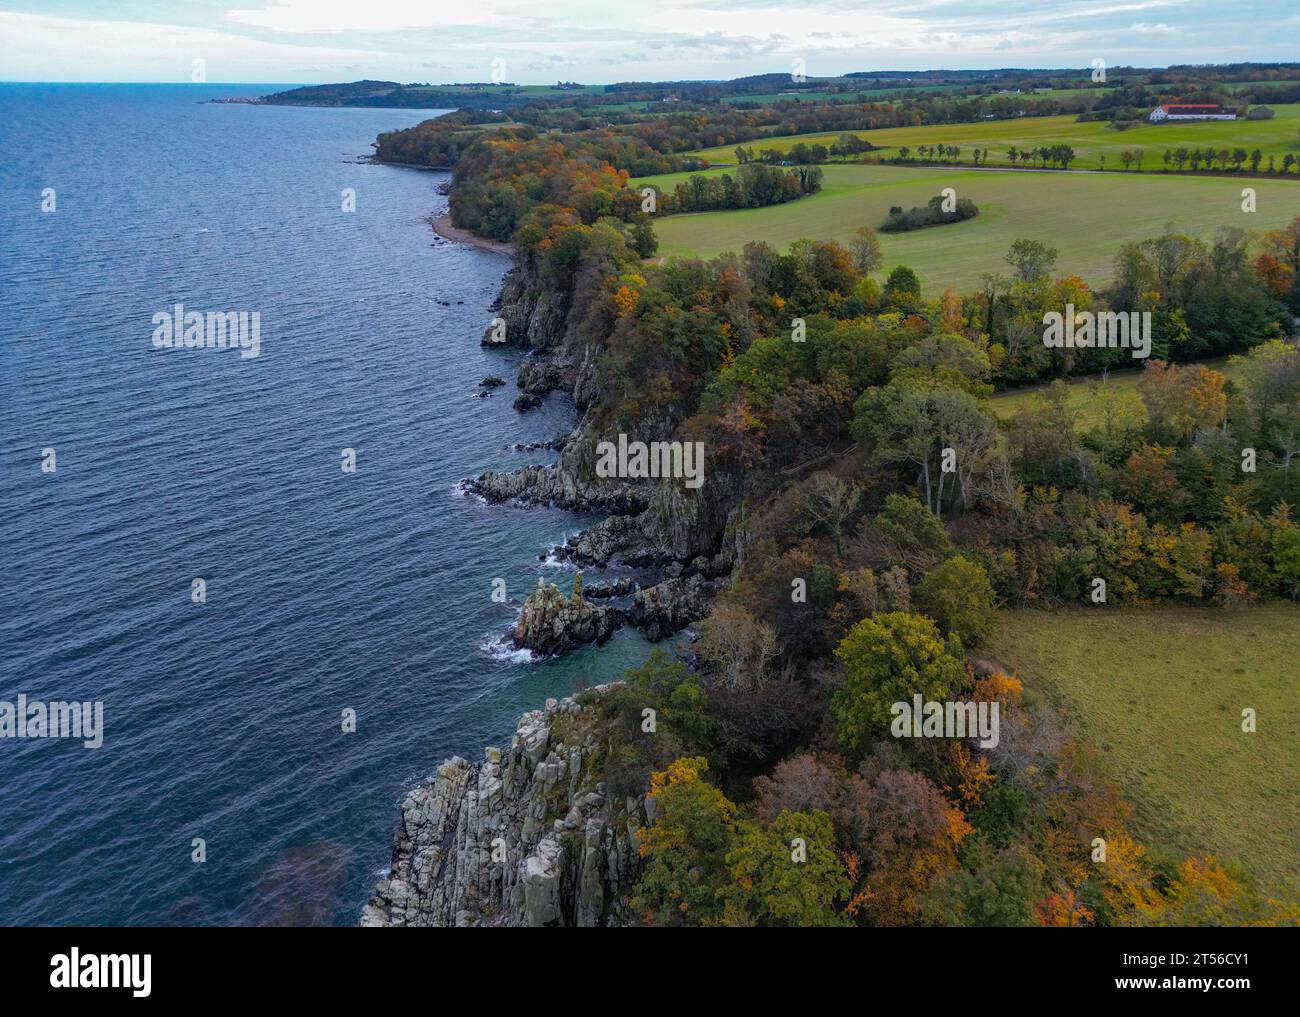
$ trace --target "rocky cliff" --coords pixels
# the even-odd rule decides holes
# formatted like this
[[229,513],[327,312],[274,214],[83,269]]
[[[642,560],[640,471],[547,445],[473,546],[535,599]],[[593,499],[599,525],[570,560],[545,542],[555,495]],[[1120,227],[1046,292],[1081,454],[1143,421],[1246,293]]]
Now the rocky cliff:
[[599,709],[591,703],[613,686],[600,686],[576,699],[548,700],[545,710],[523,715],[508,751],[488,747],[483,761],[475,764],[454,756],[407,796],[403,805],[389,873],[376,887],[361,916],[361,926],[608,926],[628,923],[624,897],[640,873],[636,831],[649,824],[644,797],[614,796],[602,781]]

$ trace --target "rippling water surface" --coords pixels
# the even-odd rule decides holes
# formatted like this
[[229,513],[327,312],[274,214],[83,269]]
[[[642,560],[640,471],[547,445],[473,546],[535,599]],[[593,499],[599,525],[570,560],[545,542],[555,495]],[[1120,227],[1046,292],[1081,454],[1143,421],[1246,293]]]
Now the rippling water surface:
[[[528,664],[492,645],[516,611],[489,598],[495,576],[520,600],[540,575],[568,582],[537,555],[590,521],[565,512],[488,507],[454,490],[461,478],[548,457],[509,449],[570,427],[573,409],[557,397],[527,416],[512,411],[512,386],[479,400],[476,385],[489,372],[512,378],[517,354],[478,346],[508,259],[436,239],[424,219],[446,203],[434,191],[444,174],[356,163],[376,134],[436,115],[427,111],[262,108],[202,103],[212,96],[263,95],[271,86],[0,86],[0,700],[103,700],[104,747],[92,751],[70,740],[0,740],[0,923],[352,923],[389,851],[399,798],[444,757],[506,740],[520,711],[618,673],[644,656],[645,643],[632,634],[561,660]],[[256,359],[221,350],[153,349],[151,316],[180,302],[190,309],[260,311],[261,351]],[[357,473],[342,473],[341,448],[357,450]],[[193,579],[206,580],[207,603],[190,602]],[[341,732],[343,710],[357,711],[357,733]],[[341,211],[343,188],[356,190],[356,213]],[[193,838],[205,840],[207,862],[191,861]],[[57,211],[41,212],[43,189],[54,188]],[[45,448],[56,450],[56,472],[40,471]]]

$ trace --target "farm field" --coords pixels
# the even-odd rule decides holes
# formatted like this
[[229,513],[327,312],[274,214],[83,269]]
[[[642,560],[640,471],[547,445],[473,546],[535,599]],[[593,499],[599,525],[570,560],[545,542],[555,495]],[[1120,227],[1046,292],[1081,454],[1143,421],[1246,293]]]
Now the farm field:
[[[1271,153],[1279,163],[1288,151],[1300,157],[1300,104],[1273,105],[1276,116],[1271,120],[1206,121],[1169,124],[1147,124],[1122,131],[1112,130],[1103,122],[1078,122],[1073,115],[1022,118],[947,125],[893,128],[852,132],[886,151],[879,154],[893,157],[898,147],[941,144],[960,147],[967,159],[973,147],[989,147],[989,165],[1011,165],[1006,152],[1013,146],[1022,149],[1061,143],[1073,146],[1077,157],[1071,168],[1097,169],[1104,154],[1106,167],[1121,172],[1120,153],[1125,149],[1141,149],[1145,152],[1144,171],[1160,170],[1165,148],[1198,147],[1261,149],[1265,166]],[[786,151],[798,142],[829,145],[846,132],[832,132],[765,139],[744,144],[758,151],[770,148]],[[715,162],[734,163],[736,145],[705,149],[696,154]]]
[[[826,166],[822,192],[777,206],[668,216],[654,221],[662,255],[710,257],[726,251],[740,251],[749,240],[764,240],[782,251],[798,238],[847,242],[861,225],[880,226],[891,206],[914,207],[950,186],[979,205],[980,215],[969,221],[899,234],[881,234],[885,273],[902,263],[916,270],[928,294],[952,284],[961,289],[973,286],[983,272],[1007,269],[1002,259],[1012,242],[1021,237],[1041,240],[1058,249],[1057,274],[1075,273],[1095,286],[1111,278],[1114,255],[1124,242],[1157,236],[1168,223],[1201,236],[1210,236],[1218,226],[1244,226],[1258,230],[1276,229],[1300,212],[1300,180],[1251,180],[1258,197],[1257,212],[1245,215],[1240,208],[1241,181],[1224,178],[1130,173],[1075,173],[831,164]],[[635,180],[632,185],[670,188],[691,174],[674,174]],[[735,171],[713,168],[708,175]]]
[[[1103,384],[1098,376],[1081,376],[1067,380],[1069,391],[1066,403],[1068,409],[1078,414],[1075,423],[1077,431],[1085,431],[1101,423],[1100,416],[1091,399],[1092,383]],[[1036,385],[996,393],[990,397],[990,408],[999,419],[1009,419],[1036,394],[1045,390],[1048,386]],[[1142,371],[1140,367],[1135,369],[1112,372],[1104,383],[1109,391],[1120,393],[1124,399],[1140,405],[1137,387]],[[1223,374],[1232,381],[1240,374],[1237,368],[1226,356],[1197,362],[1202,365]]]
[[[1300,696],[1300,603],[1275,603],[1230,611],[1195,607],[1108,609],[1021,610],[1005,612],[986,654],[1019,674],[1027,689],[1044,693],[1073,731],[1097,750],[1134,805],[1133,830],[1149,847],[1171,849],[1181,854],[1212,853],[1247,864],[1265,890],[1295,894],[1300,886],[1300,724],[1294,707]],[[1253,735],[1241,732],[1241,710],[1247,706],[1256,710],[1258,729]]]

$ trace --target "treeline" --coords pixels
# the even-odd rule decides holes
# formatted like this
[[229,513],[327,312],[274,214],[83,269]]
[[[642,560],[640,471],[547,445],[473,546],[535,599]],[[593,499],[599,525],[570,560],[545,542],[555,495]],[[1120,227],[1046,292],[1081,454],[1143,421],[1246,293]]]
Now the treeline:
[[678,183],[673,191],[663,193],[658,202],[658,212],[662,214],[762,207],[783,203],[821,190],[823,174],[819,168],[811,166],[785,171],[759,164],[747,164],[740,167],[736,175],[724,174],[717,176],[692,175],[687,181]]
[[953,98],[934,93],[900,102],[875,101],[850,104],[801,103],[742,110],[725,105],[657,116],[617,128],[638,137],[657,151],[678,152],[740,144],[756,140],[812,133],[840,134],[883,128],[980,121],[995,105],[995,116],[1033,115],[1056,115],[1086,107],[1088,99],[1075,102],[1021,95],[986,98]]
[[1242,229],[1223,229],[1207,241],[1172,230],[1143,242],[1124,244],[1116,255],[1113,283],[1097,292],[1076,276],[1052,277],[1058,251],[1038,241],[1018,240],[1007,253],[1005,270],[984,272],[979,291],[964,300],[982,331],[989,336],[1001,383],[1019,386],[1049,377],[1096,373],[1133,362],[1126,349],[1044,347],[1043,315],[1071,304],[1077,312],[1123,311],[1149,314],[1153,358],[1183,363],[1247,350],[1269,339],[1285,335],[1292,312],[1300,313],[1300,294],[1296,271],[1300,258],[1300,221],[1257,238]]
[[874,151],[876,146],[854,134],[844,134],[828,146],[818,143],[809,144],[802,141],[786,150],[773,147],[761,149],[756,153],[753,147],[738,146],[734,152],[738,165],[757,162],[772,164],[782,164],[805,165],[825,163],[831,159],[850,160],[866,152]]
[[888,218],[880,227],[881,231],[887,233],[897,233],[932,226],[963,221],[975,217],[979,214],[978,208],[972,200],[967,198],[954,199],[952,210],[945,210],[944,206],[947,200],[942,194],[931,197],[926,206],[917,206],[905,211],[899,206],[891,207]]
[[[1192,172],[1240,172],[1247,167],[1250,173],[1289,174],[1293,168],[1300,168],[1300,158],[1290,152],[1283,154],[1279,164],[1271,153],[1266,160],[1258,146],[1251,151],[1241,147],[1215,149],[1208,146],[1204,149],[1183,147],[1165,149],[1162,158],[1163,170],[1181,172],[1186,169]],[[1126,170],[1135,164],[1140,171],[1144,155],[1143,150],[1126,150],[1121,153],[1121,160]]]
[[[968,164],[977,166],[988,165],[989,148],[972,147],[970,159],[966,163],[962,163],[962,147],[943,144],[936,145],[900,146],[897,156],[888,161],[896,163],[914,163]],[[1007,157],[1012,166],[1020,165],[1047,168],[1067,169],[1076,158],[1075,150],[1067,144],[1052,144],[1023,149],[1013,146],[1007,152]]]

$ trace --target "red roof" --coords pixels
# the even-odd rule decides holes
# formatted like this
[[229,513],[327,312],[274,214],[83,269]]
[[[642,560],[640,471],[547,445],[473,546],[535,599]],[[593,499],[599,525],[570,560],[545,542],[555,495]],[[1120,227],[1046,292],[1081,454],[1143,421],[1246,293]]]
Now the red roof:
[[1219,104],[1162,104],[1161,108],[1167,114],[1218,114],[1224,112]]

